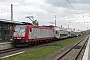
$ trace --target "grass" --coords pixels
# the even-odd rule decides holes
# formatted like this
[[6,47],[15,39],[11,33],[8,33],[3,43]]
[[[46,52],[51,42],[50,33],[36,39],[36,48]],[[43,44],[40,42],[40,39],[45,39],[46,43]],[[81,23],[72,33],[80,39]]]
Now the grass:
[[17,55],[3,59],[1,60],[36,60],[36,59],[44,56],[48,54],[48,53],[55,52],[53,51],[57,50],[58,47],[48,46],[44,47],[42,47],[37,49],[28,51],[22,54]]
[[65,46],[74,42],[81,39],[81,38],[85,36],[78,36],[80,37],[76,37],[74,38],[68,39],[58,42],[52,44],[51,46]]
[[2,59],[3,60],[35,60],[42,57],[46,56],[46,55],[51,53],[57,50],[59,50],[57,49],[61,46],[65,46],[74,42],[78,40],[79,40],[85,36],[80,36],[78,37],[77,37],[69,39],[63,40],[59,42],[54,43],[49,46],[47,46],[35,49],[36,50],[30,50],[22,54],[11,56],[13,57],[10,57]]

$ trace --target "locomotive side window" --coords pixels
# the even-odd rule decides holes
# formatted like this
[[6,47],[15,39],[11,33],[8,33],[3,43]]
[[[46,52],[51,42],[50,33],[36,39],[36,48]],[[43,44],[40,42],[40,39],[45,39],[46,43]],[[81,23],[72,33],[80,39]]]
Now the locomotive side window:
[[56,33],[57,35],[57,30]]
[[32,28],[30,28],[30,32],[32,32]]
[[68,32],[69,34],[71,33],[69,32]]

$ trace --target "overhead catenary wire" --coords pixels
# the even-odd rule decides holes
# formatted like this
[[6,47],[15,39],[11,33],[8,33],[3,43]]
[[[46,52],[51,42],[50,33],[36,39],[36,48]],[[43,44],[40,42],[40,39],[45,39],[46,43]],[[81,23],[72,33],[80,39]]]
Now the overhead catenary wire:
[[[80,10],[76,4],[76,6],[77,8],[80,13]],[[77,1],[73,0],[75,4],[77,3],[75,2]],[[84,19],[84,14],[83,17]]]
[[73,9],[78,16],[78,13],[76,12],[74,8],[68,0],[67,1]]
[[[77,5],[76,5],[79,12],[80,12],[80,11]],[[75,4],[76,4],[75,0],[73,0]]]

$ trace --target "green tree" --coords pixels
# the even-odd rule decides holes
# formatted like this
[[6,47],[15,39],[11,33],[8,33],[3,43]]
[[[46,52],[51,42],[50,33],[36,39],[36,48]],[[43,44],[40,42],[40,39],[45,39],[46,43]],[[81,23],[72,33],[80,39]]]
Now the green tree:
[[33,24],[37,26],[39,25],[38,21],[36,20],[35,20],[31,22],[33,23]]

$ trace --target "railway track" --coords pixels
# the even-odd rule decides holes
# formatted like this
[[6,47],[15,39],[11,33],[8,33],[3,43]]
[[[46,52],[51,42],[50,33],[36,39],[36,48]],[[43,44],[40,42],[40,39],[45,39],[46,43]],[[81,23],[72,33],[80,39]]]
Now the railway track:
[[0,50],[0,54],[7,53],[13,51],[18,50],[18,48],[10,48],[8,49]]
[[6,56],[17,53],[21,51],[21,49],[19,48],[10,48],[8,49],[0,50],[0,58],[4,58]]
[[88,40],[89,36],[88,36],[84,38],[74,45],[73,47],[62,54],[58,56],[59,57],[54,60],[81,60],[79,59],[78,58],[80,54],[84,48]]

